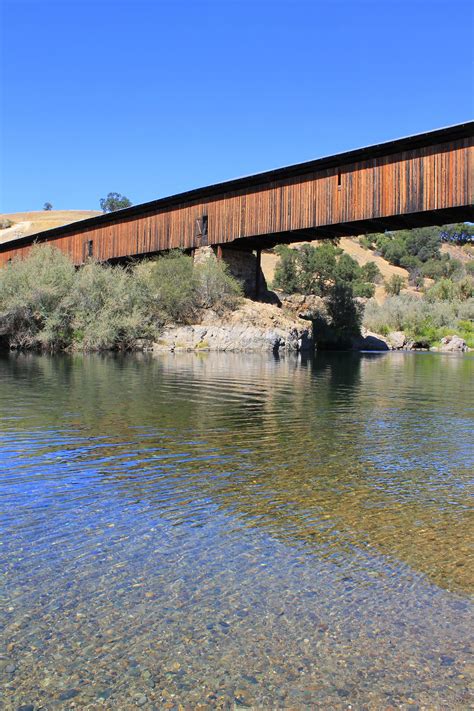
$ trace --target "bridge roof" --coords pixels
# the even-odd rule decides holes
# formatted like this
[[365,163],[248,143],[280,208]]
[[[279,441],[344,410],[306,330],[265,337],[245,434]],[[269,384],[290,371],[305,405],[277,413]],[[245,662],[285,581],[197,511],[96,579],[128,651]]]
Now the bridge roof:
[[19,245],[30,243],[38,239],[45,239],[106,223],[154,212],[160,209],[172,207],[184,203],[214,197],[220,194],[263,185],[288,178],[368,160],[409,150],[431,146],[473,136],[474,132],[474,120],[449,126],[327,156],[262,172],[228,180],[139,204],[123,209],[78,221],[31,235],[20,237],[0,245],[0,249],[7,247],[11,249]]

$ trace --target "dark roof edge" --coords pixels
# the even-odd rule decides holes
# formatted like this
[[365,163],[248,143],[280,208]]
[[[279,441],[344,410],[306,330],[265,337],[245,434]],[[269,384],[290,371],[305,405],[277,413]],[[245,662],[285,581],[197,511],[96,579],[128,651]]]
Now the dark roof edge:
[[0,245],[0,252],[7,251],[20,245],[42,240],[82,229],[92,228],[97,225],[111,223],[182,203],[217,195],[221,193],[258,185],[311,172],[349,164],[358,161],[401,152],[405,150],[419,148],[442,142],[474,136],[474,120],[465,122],[364,147],[262,172],[228,180],[139,204],[109,213],[88,218],[6,242]]

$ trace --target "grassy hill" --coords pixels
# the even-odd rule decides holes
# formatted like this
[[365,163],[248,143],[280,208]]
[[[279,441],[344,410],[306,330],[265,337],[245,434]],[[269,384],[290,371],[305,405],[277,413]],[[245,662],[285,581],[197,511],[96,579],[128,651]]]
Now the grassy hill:
[[0,221],[8,221],[12,223],[12,226],[5,229],[0,229],[0,243],[4,243],[16,238],[33,234],[74,222],[92,217],[101,214],[101,211],[85,210],[56,210],[44,211],[35,211],[4,214],[0,215]]

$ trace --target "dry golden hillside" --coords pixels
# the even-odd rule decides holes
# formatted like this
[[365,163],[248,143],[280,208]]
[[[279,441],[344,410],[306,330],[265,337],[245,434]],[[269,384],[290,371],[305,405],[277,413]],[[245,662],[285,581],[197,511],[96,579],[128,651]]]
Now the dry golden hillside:
[[0,243],[4,243],[18,237],[30,235],[67,224],[102,214],[100,211],[86,210],[56,210],[44,211],[37,211],[13,213],[0,215],[0,220],[5,219],[13,223],[12,227],[0,230]]

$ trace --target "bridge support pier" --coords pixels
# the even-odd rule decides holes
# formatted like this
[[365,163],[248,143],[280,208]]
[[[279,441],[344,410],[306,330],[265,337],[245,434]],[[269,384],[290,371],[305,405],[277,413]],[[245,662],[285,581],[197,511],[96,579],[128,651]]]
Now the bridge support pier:
[[255,253],[250,250],[237,249],[226,245],[218,245],[215,247],[205,247],[197,248],[194,252],[194,261],[201,264],[203,260],[210,258],[224,261],[228,265],[229,271],[234,277],[242,283],[245,296],[258,300],[264,294],[267,289],[265,278],[261,269],[261,249]]

